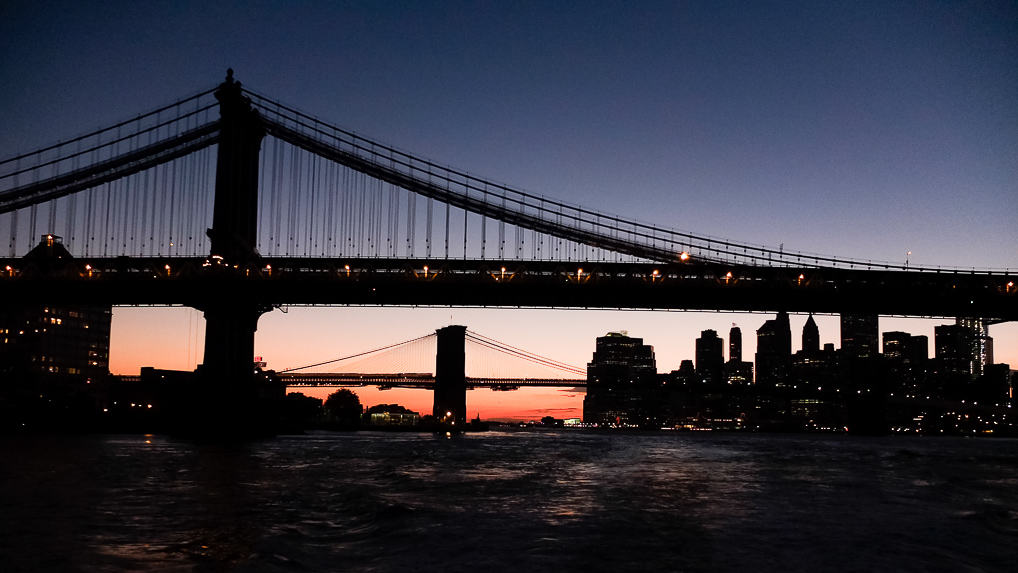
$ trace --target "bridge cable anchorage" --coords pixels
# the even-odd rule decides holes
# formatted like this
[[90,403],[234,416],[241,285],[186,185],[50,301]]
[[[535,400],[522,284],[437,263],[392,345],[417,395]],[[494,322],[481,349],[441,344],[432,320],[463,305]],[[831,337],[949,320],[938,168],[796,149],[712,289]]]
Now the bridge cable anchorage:
[[478,334],[468,330],[465,336],[471,341],[484,347],[489,348],[516,358],[522,359],[535,364],[576,375],[586,377],[586,372],[584,369],[533,353]]
[[319,362],[303,366],[289,368],[278,371],[281,374],[305,369],[343,361],[380,352],[398,347],[404,346],[436,336],[434,332],[429,334],[374,349],[326,361]]

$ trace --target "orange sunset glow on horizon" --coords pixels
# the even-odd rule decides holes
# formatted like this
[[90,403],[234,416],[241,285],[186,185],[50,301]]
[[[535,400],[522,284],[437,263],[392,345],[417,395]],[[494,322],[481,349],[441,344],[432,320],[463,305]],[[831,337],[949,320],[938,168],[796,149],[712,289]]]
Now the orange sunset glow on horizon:
[[[624,331],[654,346],[659,373],[677,369],[681,360],[694,358],[694,344],[702,329],[715,329],[725,341],[733,323],[743,330],[743,354],[751,359],[756,347],[755,332],[772,314],[598,310],[566,310],[370,307],[293,307],[264,314],[260,319],[254,348],[272,370],[284,370],[327,361],[426,335],[450,324],[464,324],[471,330],[531,352],[583,369],[591,358],[596,338],[612,331]],[[182,307],[115,307],[112,331],[110,365],[113,374],[137,374],[142,366],[192,371],[202,359],[204,343],[204,320],[201,312]],[[566,388],[525,388],[513,391],[472,390],[467,393],[467,411],[471,418],[479,414],[483,419],[536,420],[549,415],[558,418],[581,417],[583,391]],[[434,372],[434,343],[376,357],[321,365],[300,372]],[[467,348],[467,376],[534,377],[567,378],[560,372]],[[399,404],[424,414],[431,413],[433,393],[425,389],[351,387],[365,407],[384,403]],[[1018,324],[992,325],[997,361],[1018,365]],[[932,346],[934,326],[951,320],[880,317],[880,332],[899,330],[928,336]],[[815,315],[822,341],[839,344],[839,318],[835,315]],[[793,351],[799,347],[799,334],[807,315],[792,315]],[[322,399],[336,389],[323,387],[290,389]]]

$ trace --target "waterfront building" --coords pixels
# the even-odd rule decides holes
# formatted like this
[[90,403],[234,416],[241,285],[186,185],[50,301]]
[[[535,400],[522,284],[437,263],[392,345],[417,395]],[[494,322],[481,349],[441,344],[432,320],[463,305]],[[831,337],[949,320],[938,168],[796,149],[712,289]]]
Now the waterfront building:
[[587,367],[587,391],[583,405],[583,419],[585,423],[639,426],[649,422],[658,392],[657,371],[653,347],[644,344],[641,338],[630,337],[624,332],[612,332],[596,339],[596,347],[592,358]]
[[364,416],[369,424],[373,426],[416,426],[420,421],[421,416],[418,412],[410,410],[403,406],[396,404],[380,404],[370,407],[365,411]]
[[[25,305],[15,301],[2,301],[0,305],[0,399],[16,406],[18,416],[38,417],[47,415],[43,411],[64,412],[72,409],[83,415],[94,407],[94,384],[108,375],[110,329],[112,313],[109,305]],[[42,241],[25,256],[26,266],[51,272],[77,273],[70,254],[57,236],[51,234],[42,236]],[[39,408],[33,414],[27,411]]]

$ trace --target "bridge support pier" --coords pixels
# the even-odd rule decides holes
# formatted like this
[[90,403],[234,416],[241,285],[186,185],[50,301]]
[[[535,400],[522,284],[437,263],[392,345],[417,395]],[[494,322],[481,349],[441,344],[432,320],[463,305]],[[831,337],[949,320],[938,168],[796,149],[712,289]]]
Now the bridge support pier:
[[466,326],[452,325],[437,330],[437,349],[433,414],[437,420],[460,426],[466,425],[465,345],[465,336]]
[[254,336],[259,316],[268,309],[255,302],[243,299],[243,292],[233,292],[233,277],[260,265],[260,256],[256,249],[259,159],[260,145],[265,132],[261,119],[228,70],[226,79],[214,93],[220,104],[220,128],[212,228],[207,230],[211,243],[209,274],[220,279],[211,298],[202,307],[206,322],[205,350],[191,419],[181,421],[192,427],[190,431],[205,437],[221,435],[245,435],[273,432],[274,408],[285,390],[273,388],[269,381],[256,375],[254,368]]
[[258,305],[249,303],[219,303],[203,309],[206,323],[204,358],[191,387],[185,390],[182,404],[177,410],[175,424],[177,432],[203,439],[244,438],[259,435],[270,435],[276,431],[277,408],[285,394],[285,388],[274,380],[256,371],[254,367],[254,337],[258,319],[265,310]]

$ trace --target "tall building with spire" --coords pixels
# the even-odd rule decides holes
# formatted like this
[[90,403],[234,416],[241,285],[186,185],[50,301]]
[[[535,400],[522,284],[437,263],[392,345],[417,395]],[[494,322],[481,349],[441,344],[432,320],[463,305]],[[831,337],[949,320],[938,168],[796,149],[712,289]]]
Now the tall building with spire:
[[810,314],[802,330],[802,351],[815,353],[820,351],[820,345],[819,330],[812,314]]

